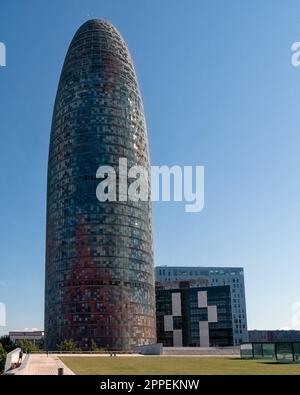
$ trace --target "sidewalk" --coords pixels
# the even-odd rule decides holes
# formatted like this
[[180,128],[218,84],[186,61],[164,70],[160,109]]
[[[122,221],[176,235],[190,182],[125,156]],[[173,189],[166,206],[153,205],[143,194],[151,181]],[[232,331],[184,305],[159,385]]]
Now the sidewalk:
[[58,355],[53,355],[49,354],[49,357],[45,354],[30,354],[28,362],[26,367],[16,374],[19,375],[58,375],[58,368],[64,368],[64,375],[74,375],[74,373],[65,365],[63,363],[57,356]]

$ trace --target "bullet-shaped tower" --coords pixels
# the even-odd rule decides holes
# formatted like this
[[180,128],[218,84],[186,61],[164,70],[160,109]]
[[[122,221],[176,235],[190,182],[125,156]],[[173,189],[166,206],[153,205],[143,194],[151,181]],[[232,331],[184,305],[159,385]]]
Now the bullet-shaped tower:
[[113,25],[103,20],[89,20],[80,27],[70,44],[62,70],[55,102],[52,122],[48,166],[46,260],[45,305],[45,337],[47,350],[55,350],[62,340],[73,340],[84,350],[96,345],[101,348],[129,350],[136,345],[150,344],[156,342],[154,271],[153,263],[151,201],[110,201],[100,202],[95,193],[100,180],[95,177],[100,165],[113,166],[118,174],[119,158],[127,158],[128,167],[138,165],[150,169],[147,133],[142,101],[134,68],[126,43]]

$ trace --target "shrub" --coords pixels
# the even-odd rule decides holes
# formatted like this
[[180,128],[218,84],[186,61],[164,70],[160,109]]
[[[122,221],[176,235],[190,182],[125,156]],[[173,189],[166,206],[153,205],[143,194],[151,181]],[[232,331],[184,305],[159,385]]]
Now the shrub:
[[18,346],[10,339],[11,338],[7,335],[0,337],[0,342],[2,345],[5,351],[8,353],[16,348]]
[[72,352],[77,351],[81,351],[80,347],[71,339],[68,340],[65,340],[56,345],[58,346],[57,347],[58,351],[67,351]]
[[1,342],[0,345],[0,372],[2,372],[4,370],[6,358],[7,353],[4,348]]

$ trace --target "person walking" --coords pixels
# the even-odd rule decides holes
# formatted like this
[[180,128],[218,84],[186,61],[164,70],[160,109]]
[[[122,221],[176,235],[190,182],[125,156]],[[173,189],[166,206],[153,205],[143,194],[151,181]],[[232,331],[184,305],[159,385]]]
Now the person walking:
[[22,361],[23,353],[21,349],[19,353],[19,358],[18,363],[21,363]]

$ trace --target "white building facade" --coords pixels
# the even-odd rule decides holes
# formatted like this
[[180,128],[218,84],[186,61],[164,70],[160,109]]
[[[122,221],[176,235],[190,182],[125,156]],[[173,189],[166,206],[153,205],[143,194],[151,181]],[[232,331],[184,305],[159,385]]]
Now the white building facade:
[[9,334],[10,339],[15,342],[20,341],[29,341],[34,344],[34,345],[44,339],[44,332],[39,330],[32,330],[30,331],[10,331]]

